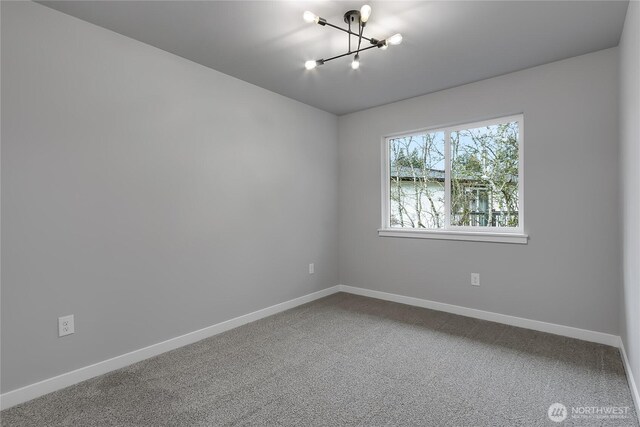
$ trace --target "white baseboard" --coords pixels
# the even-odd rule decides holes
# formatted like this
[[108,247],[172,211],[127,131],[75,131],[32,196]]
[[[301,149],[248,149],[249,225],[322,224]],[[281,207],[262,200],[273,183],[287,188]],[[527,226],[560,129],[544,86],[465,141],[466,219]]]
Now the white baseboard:
[[456,314],[479,319],[491,321],[524,328],[573,338],[618,347],[620,342],[620,336],[572,327],[512,316],[454,305],[417,298],[388,293],[379,291],[343,285],[338,285],[340,291],[410,305]]
[[49,393],[163,353],[201,340],[246,324],[338,292],[343,292],[427,308],[510,325],[608,345],[620,347],[636,408],[640,409],[640,401],[637,388],[630,369],[625,351],[619,336],[512,316],[395,294],[344,285],[338,285],[244,315],[122,355],[32,384],[0,395],[0,409],[5,409]]
[[529,329],[607,345],[619,348],[621,353],[624,366],[636,411],[640,423],[640,395],[634,378],[631,369],[621,337],[615,335],[529,319],[480,310],[422,299],[351,286],[338,284],[339,291],[374,298],[456,314],[479,319],[486,320]]
[[201,340],[257,320],[264,318],[335,293],[339,291],[339,286],[334,286],[329,288],[281,303],[244,315],[192,332],[134,351],[38,382],[0,395],[0,409],[5,409],[30,400],[43,395],[132,364],[163,353]]
[[619,347],[628,381],[629,386],[635,406],[636,410],[636,415],[640,424],[640,394],[632,372],[631,368],[622,339],[620,339],[619,343]]

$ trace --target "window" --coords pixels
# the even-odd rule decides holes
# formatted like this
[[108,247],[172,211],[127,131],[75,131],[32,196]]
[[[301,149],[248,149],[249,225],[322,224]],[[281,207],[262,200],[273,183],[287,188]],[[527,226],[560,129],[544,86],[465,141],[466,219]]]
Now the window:
[[517,243],[526,243],[528,237],[523,234],[523,178],[522,161],[523,117],[519,115],[486,121],[387,137],[384,141],[383,166],[383,222],[380,236],[440,238],[466,240],[480,240]]

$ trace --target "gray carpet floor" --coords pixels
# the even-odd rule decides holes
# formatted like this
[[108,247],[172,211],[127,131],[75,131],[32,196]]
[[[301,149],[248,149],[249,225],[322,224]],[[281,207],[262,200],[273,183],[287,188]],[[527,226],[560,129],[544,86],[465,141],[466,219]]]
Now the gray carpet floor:
[[[619,352],[616,348],[440,312],[341,293],[339,293],[61,390],[1,412],[2,426],[203,426],[246,425],[337,426],[341,425],[450,426],[638,425]],[[547,408],[557,401],[568,407],[630,407],[626,419],[568,419],[559,425],[547,418]]]

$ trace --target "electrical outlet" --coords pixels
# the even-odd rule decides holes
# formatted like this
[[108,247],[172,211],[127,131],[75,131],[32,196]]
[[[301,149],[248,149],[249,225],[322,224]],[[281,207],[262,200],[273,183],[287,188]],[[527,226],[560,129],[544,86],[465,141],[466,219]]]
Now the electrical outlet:
[[476,286],[480,286],[480,277],[479,273],[471,273],[471,285]]
[[314,274],[315,270],[314,263],[310,263],[309,266],[309,275]]
[[74,315],[69,315],[67,316],[59,317],[58,320],[59,337],[61,337],[75,333],[74,319]]

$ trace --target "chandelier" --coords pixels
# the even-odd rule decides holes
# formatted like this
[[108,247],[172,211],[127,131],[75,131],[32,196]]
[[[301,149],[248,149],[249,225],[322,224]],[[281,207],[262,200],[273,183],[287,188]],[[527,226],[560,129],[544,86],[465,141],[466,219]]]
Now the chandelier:
[[[354,55],[351,64],[351,68],[355,70],[359,68],[360,64],[360,52],[374,48],[378,48],[384,50],[391,45],[399,45],[402,41],[402,35],[398,33],[390,37],[381,40],[365,37],[363,32],[371,14],[371,7],[368,5],[363,5],[360,10],[349,10],[344,15],[344,21],[348,26],[346,29],[332,24],[325,19],[320,17],[309,11],[304,12],[303,19],[308,23],[313,23],[334,28],[348,34],[348,52],[325,59],[311,60],[305,62],[305,68],[309,70],[313,69],[330,61],[350,55]],[[355,50],[352,50],[352,37],[357,37],[357,46]],[[370,44],[366,47],[361,47],[362,39]],[[353,29],[357,31],[352,31],[352,24]]]

